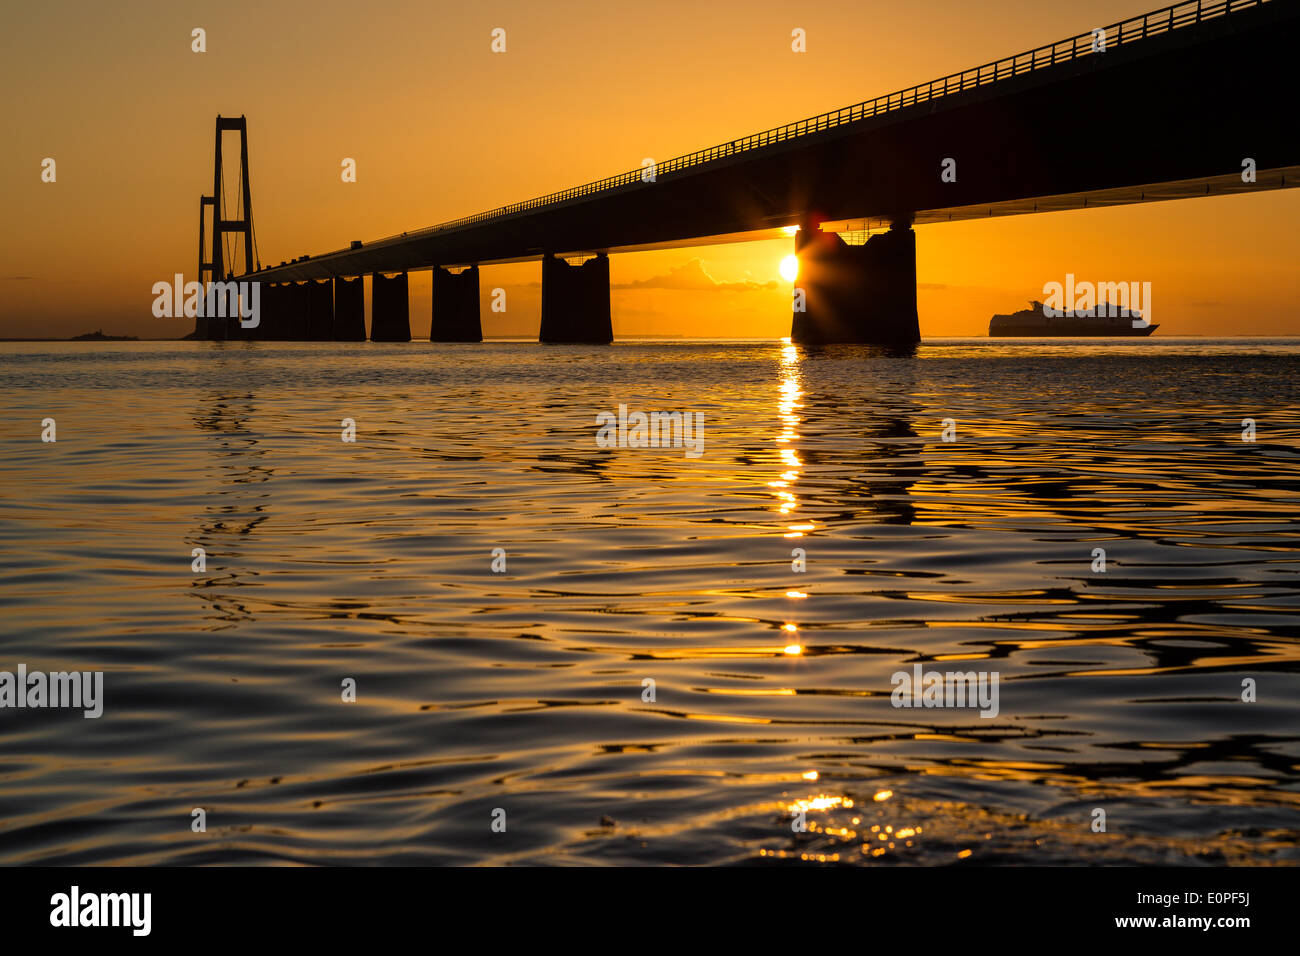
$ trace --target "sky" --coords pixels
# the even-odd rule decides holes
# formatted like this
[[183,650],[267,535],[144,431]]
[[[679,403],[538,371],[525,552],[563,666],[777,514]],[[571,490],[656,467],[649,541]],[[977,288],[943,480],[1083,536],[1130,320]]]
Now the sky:
[[[795,4],[750,0],[632,4],[560,2],[180,2],[51,0],[37,4],[6,4],[0,16],[0,73],[8,96],[0,180],[0,337],[63,337],[102,327],[107,333],[176,338],[190,331],[192,320],[154,318],[152,285],[196,269],[198,196],[211,190],[215,115],[247,115],[254,218],[263,263],[334,250],[573,186],[857,102],[1142,13],[1153,0],[852,0]],[[1157,334],[1300,334],[1300,189],[917,227],[918,310],[923,337],[985,334],[991,314],[1020,309],[1051,280],[1150,281]],[[790,287],[777,270],[794,243],[790,239],[612,255],[611,302],[615,336],[779,337],[790,334]],[[540,265],[534,262],[482,267],[483,334],[535,337],[540,310]],[[412,336],[428,338],[429,275],[411,276]],[[485,308],[497,287],[507,290],[504,315]],[[505,29],[506,53],[492,53],[492,30]],[[793,29],[806,31],[806,53],[791,52]],[[192,52],[194,28],[206,30],[206,53]],[[344,158],[356,160],[356,182],[341,181]],[[42,182],[42,162],[55,159],[56,182]]]

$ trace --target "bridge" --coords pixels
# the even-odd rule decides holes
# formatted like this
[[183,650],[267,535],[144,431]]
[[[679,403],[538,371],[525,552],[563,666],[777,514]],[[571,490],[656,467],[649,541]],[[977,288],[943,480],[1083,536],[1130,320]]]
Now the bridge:
[[[1300,186],[1300,127],[1287,107],[1300,43],[1300,0],[1189,0],[874,99],[605,179],[414,231],[249,271],[242,277],[262,283],[261,326],[244,330],[234,321],[198,320],[198,338],[365,340],[363,275],[372,275],[371,341],[410,341],[407,273],[433,270],[432,341],[481,341],[478,266],[540,259],[543,286],[540,342],[612,342],[608,255],[621,252],[790,236],[801,263],[792,305],[792,340],[802,343],[858,342],[907,347],[918,343],[914,225]],[[213,193],[200,204],[200,276],[227,277],[218,243],[231,231],[245,236],[245,262],[254,262],[245,121],[219,117]],[[220,202],[222,129],[241,130],[243,218],[226,221]],[[203,224],[205,206],[214,210],[210,258],[205,260]]]

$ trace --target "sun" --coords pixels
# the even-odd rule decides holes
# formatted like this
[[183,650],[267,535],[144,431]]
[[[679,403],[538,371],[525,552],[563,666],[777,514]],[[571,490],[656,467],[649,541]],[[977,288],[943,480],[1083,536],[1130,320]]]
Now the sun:
[[779,268],[780,275],[787,281],[793,282],[798,277],[799,267],[799,261],[797,255],[791,254],[783,258],[780,263]]

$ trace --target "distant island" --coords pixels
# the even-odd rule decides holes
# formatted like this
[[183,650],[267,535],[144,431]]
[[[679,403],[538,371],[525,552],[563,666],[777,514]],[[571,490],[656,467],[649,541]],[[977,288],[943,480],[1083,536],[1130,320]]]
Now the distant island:
[[105,335],[102,328],[92,332],[72,337],[68,341],[138,341],[138,337],[126,335],[119,336]]

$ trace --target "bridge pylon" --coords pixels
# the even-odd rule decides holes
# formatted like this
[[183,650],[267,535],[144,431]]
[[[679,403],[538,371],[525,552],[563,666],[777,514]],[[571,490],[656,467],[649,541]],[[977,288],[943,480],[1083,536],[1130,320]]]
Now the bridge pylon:
[[[237,245],[232,247],[230,256],[226,256],[226,237],[232,234],[243,237],[243,271],[247,273],[261,268],[257,258],[251,205],[246,118],[242,115],[236,118],[218,115],[216,119],[212,195],[201,196],[199,239],[200,246],[198,282],[205,291],[210,282],[231,279]],[[235,218],[227,218],[223,157],[223,136],[224,132],[238,132],[240,136],[240,172],[235,194]],[[240,337],[238,316],[231,319],[212,321],[205,317],[196,318],[196,338],[213,339]],[[205,209],[212,206],[211,221],[210,254],[205,260]]]

